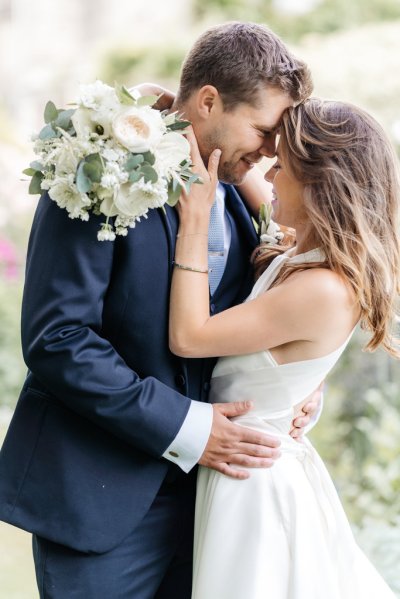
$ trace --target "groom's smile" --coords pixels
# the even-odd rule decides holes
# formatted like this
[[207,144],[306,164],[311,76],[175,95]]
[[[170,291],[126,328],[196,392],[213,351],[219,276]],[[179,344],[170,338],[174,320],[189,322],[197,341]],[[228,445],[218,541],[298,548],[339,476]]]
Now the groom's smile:
[[283,112],[289,107],[293,105],[293,100],[285,93],[269,86],[259,91],[253,105],[246,103],[237,104],[232,110],[224,110],[222,99],[218,94],[210,111],[207,118],[199,120],[194,126],[202,156],[206,163],[212,151],[219,147],[222,151],[219,169],[219,180],[236,185],[242,183],[248,173],[264,156],[273,157],[275,153],[277,132]]

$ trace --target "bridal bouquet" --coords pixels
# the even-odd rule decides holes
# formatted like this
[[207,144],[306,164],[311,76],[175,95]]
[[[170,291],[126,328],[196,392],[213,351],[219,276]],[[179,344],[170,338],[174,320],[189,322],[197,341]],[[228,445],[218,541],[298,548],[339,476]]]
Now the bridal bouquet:
[[116,235],[127,235],[128,229],[134,227],[141,217],[146,217],[149,209],[176,204],[183,188],[189,193],[191,184],[199,182],[199,177],[191,171],[190,146],[182,130],[191,123],[180,119],[177,113],[168,114],[152,108],[158,96],[142,96],[135,90],[130,91],[121,85],[109,86],[97,80],[94,84],[81,86],[77,106],[71,109],[57,109],[53,102],[47,102],[44,113],[45,125],[38,135],[33,136],[35,154],[39,157],[23,172],[31,177],[29,193],[39,194],[47,190],[51,199],[68,212],[69,217],[87,221],[91,212],[98,215],[103,214],[106,218],[97,235],[99,240],[114,240]]

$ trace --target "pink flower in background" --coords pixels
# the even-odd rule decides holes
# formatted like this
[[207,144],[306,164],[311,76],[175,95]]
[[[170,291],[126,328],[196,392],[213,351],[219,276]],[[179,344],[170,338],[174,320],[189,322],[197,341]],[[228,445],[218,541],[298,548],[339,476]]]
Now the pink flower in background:
[[7,280],[15,280],[18,276],[18,263],[17,254],[15,250],[14,245],[9,241],[5,239],[0,239],[0,277],[3,278],[3,277]]

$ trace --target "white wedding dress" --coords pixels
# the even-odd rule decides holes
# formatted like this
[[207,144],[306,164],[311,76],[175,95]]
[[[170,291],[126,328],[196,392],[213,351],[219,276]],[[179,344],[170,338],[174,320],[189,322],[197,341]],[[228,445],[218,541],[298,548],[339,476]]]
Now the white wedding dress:
[[[200,467],[197,488],[194,557],[193,599],[395,599],[395,596],[356,544],[350,527],[331,479],[321,459],[309,441],[297,442],[288,435],[293,417],[293,408],[310,394],[328,374],[346,347],[349,339],[333,352],[320,358],[278,365],[269,351],[220,358],[213,373],[211,391],[211,402],[227,402],[251,399],[255,407],[247,415],[234,419],[237,424],[278,436],[281,441],[282,455],[270,469],[252,469],[248,480],[236,480],[204,467]],[[286,261],[319,261],[324,258],[319,249],[290,258],[290,252],[276,258],[255,284],[249,300],[266,291]]]

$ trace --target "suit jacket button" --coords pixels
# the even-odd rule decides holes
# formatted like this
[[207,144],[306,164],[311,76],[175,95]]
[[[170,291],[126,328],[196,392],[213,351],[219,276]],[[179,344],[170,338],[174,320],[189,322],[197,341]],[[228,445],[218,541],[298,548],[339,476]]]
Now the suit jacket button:
[[211,386],[209,382],[205,382],[203,385],[203,389],[207,394],[209,391]]
[[176,385],[180,387],[184,387],[186,383],[186,380],[183,374],[177,374],[175,377],[175,381]]

